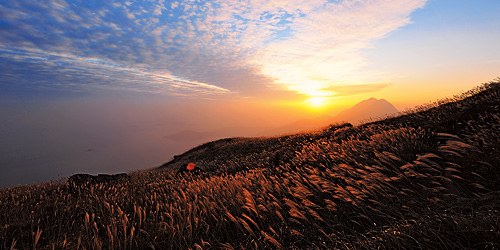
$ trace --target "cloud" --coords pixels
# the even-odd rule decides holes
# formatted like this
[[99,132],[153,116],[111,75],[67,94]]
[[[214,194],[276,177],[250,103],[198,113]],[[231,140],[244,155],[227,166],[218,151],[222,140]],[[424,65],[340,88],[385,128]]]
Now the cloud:
[[[409,15],[415,10],[424,6],[427,0],[409,0],[405,1],[385,0],[358,1],[354,0],[336,1],[244,1],[234,0],[232,1],[216,1],[217,8],[207,19],[214,30],[226,35],[227,40],[237,42],[231,45],[250,51],[245,54],[250,62],[259,69],[262,74],[274,80],[271,84],[293,91],[312,96],[328,96],[339,92],[324,91],[340,84],[351,84],[355,90],[377,89],[380,84],[374,83],[372,88],[367,88],[367,82],[373,82],[373,76],[381,73],[362,70],[370,63],[365,61],[362,50],[370,47],[372,42],[387,35],[392,31],[410,23]],[[318,81],[314,78],[326,78],[326,81]],[[349,91],[354,94],[360,91]]]
[[[409,23],[409,16],[414,10],[422,7],[427,0],[372,0],[368,1],[350,0],[338,1],[316,0],[291,0],[287,1],[247,0],[179,1],[174,2],[158,1],[135,1],[127,2],[52,0],[42,3],[25,0],[5,0],[0,5],[0,14],[4,20],[0,27],[0,52],[4,62],[0,74],[10,80],[3,80],[3,85],[14,84],[27,88],[43,87],[88,89],[95,88],[112,88],[186,96],[215,95],[253,96],[277,89],[309,95],[324,95],[323,91],[339,84],[365,84],[371,80],[370,75],[376,73],[363,71],[363,67],[367,65],[361,50],[370,47],[372,42]],[[317,78],[329,79],[317,82]]]
[[389,83],[372,83],[370,84],[361,84],[351,85],[353,84],[345,85],[347,84],[341,85],[333,85],[328,87],[330,88],[326,89],[321,90],[327,92],[331,92],[336,93],[333,95],[338,97],[343,96],[350,96],[359,94],[376,92],[391,86],[391,84]]
[[[363,71],[362,68],[368,64],[364,59],[361,49],[370,48],[370,43],[385,36],[392,31],[409,23],[409,14],[416,9],[422,7],[426,1],[380,1],[346,1],[325,3],[321,9],[312,11],[303,18],[295,18],[293,28],[293,38],[270,43],[263,54],[262,67],[265,74],[274,76],[278,81],[289,89],[312,95],[322,95],[322,89],[328,88],[332,84],[346,83],[354,85],[365,84],[372,72]],[[328,78],[328,81],[315,81],[317,77]],[[367,78],[359,77],[366,74]]]
[[100,89],[125,89],[139,92],[162,93],[178,96],[212,96],[228,94],[229,90],[212,85],[184,79],[174,76],[166,72],[157,72],[150,70],[146,67],[140,67],[131,68],[121,64],[96,58],[78,57],[70,54],[50,53],[34,50],[12,50],[4,48],[0,48],[1,65],[3,70],[0,74],[4,80],[0,83],[0,87],[4,89],[20,88],[19,84],[30,84],[27,88],[38,90],[54,88],[59,89],[67,89],[75,91],[81,91],[90,87]]

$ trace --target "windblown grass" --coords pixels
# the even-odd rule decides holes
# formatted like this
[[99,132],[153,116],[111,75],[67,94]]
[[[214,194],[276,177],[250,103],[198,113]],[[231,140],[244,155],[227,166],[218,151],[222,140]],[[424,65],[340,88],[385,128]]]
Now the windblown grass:
[[[500,177],[498,173],[500,140],[500,81],[487,84],[455,98],[397,117],[359,126],[333,125],[322,131],[269,138],[241,138],[225,139],[199,146],[157,169],[132,173],[132,179],[119,183],[85,184],[73,190],[65,182],[16,187],[0,190],[0,249],[286,249],[354,249],[395,248],[412,249],[500,248]],[[208,170],[204,175],[176,178],[173,173],[177,165],[190,161]]]

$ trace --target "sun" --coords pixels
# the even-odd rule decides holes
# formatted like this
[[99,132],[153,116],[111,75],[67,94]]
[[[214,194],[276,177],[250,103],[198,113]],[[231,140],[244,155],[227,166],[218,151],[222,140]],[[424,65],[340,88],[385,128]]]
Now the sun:
[[306,103],[310,106],[315,108],[319,108],[324,107],[325,103],[325,101],[329,98],[323,97],[313,97],[308,99],[304,102]]

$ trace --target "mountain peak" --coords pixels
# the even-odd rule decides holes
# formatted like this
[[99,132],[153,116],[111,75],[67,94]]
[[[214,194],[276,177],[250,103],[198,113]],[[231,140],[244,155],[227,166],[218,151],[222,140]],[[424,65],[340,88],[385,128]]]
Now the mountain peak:
[[378,99],[371,97],[371,98],[364,100],[360,102],[353,106],[354,107],[360,105],[375,103],[379,101]]
[[353,123],[359,123],[363,121],[368,120],[371,118],[378,118],[400,113],[391,103],[384,99],[377,99],[372,97],[358,103],[352,107],[340,113],[335,117],[337,121],[345,121]]
[[363,103],[374,103],[378,102],[381,103],[390,103],[387,100],[383,99],[377,99],[373,97],[370,98],[365,100],[364,100],[358,103],[358,104]]

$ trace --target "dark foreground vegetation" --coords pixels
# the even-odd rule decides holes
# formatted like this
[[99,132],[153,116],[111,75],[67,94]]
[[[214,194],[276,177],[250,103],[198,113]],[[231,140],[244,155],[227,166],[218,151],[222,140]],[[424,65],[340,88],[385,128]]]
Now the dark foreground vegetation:
[[[133,173],[121,182],[89,182],[72,189],[65,181],[0,190],[0,249],[280,249],[375,249],[379,248],[416,249],[499,249],[500,243],[500,79],[453,98],[421,108],[402,116],[358,126],[332,125],[320,131],[269,138],[237,138],[220,140],[197,147],[156,169]],[[201,175],[175,177],[178,167],[188,162],[194,162],[205,170]]]

